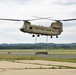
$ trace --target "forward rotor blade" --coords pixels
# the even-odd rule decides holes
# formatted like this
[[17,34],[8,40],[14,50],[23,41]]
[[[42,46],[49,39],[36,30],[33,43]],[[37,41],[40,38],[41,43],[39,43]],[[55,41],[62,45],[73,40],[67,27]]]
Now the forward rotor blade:
[[0,18],[0,20],[4,20],[13,21],[23,21],[25,20],[13,19],[8,19]]
[[41,20],[43,18],[40,18],[36,19],[30,19],[25,21],[32,21],[37,20]]
[[4,20],[11,21],[29,21],[40,20],[40,18],[36,19],[30,19],[26,20],[14,19],[8,19],[0,18],[0,20]]

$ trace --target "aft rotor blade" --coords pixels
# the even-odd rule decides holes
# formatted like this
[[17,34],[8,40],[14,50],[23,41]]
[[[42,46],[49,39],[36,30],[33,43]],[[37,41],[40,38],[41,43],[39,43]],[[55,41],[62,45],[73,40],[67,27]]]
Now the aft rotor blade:
[[32,16],[39,19],[48,19],[53,17],[42,17]]
[[59,20],[51,19],[49,19],[53,17],[43,17],[45,18],[39,17],[33,16],[33,17],[41,19],[43,19],[55,21],[61,21]]
[[68,19],[60,20],[61,21],[71,21],[76,20],[76,18],[72,19]]
[[76,18],[74,19],[70,19],[58,20],[55,19],[43,18],[44,19],[55,21],[72,21],[76,20]]
[[70,19],[58,20],[54,19],[44,18],[44,19],[56,21],[71,21],[76,20],[76,18],[72,19]]
[[33,17],[41,19],[45,19],[55,21],[71,21],[76,20],[76,18],[72,19],[67,19],[61,20],[51,19],[49,19],[53,17],[46,17],[42,18],[42,17],[33,16]]

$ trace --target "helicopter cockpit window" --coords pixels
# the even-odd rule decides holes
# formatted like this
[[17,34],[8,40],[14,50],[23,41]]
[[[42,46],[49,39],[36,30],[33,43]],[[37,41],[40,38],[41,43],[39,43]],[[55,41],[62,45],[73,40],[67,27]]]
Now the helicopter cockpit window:
[[29,28],[32,29],[32,27]]

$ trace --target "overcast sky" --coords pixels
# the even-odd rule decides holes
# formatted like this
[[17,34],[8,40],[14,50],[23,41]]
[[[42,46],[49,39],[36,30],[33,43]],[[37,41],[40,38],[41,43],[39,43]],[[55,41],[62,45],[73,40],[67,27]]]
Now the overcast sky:
[[[76,18],[76,0],[0,0],[0,18],[6,18],[21,19],[26,19],[24,20],[35,18],[32,16],[47,17],[53,17],[55,19],[61,19]],[[33,36],[27,33],[23,33],[19,30],[20,28],[23,24],[23,22],[6,21],[5,21],[0,21],[0,43],[35,43],[35,38],[31,37]],[[52,38],[48,37],[48,43],[75,43],[76,41],[76,21],[69,21],[65,22],[61,22],[63,23],[63,31],[61,35],[59,35],[59,38],[55,38],[55,37],[51,39]],[[40,25],[49,27],[53,21],[45,20],[39,20],[37,21],[31,21],[32,24]],[[37,38],[37,43],[45,43],[46,41],[46,36],[41,36]]]

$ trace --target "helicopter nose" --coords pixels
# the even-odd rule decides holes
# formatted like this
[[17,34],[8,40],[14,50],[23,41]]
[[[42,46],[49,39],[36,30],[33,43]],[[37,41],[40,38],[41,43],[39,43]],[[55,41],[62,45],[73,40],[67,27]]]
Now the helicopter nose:
[[24,32],[24,28],[20,28],[20,31]]

